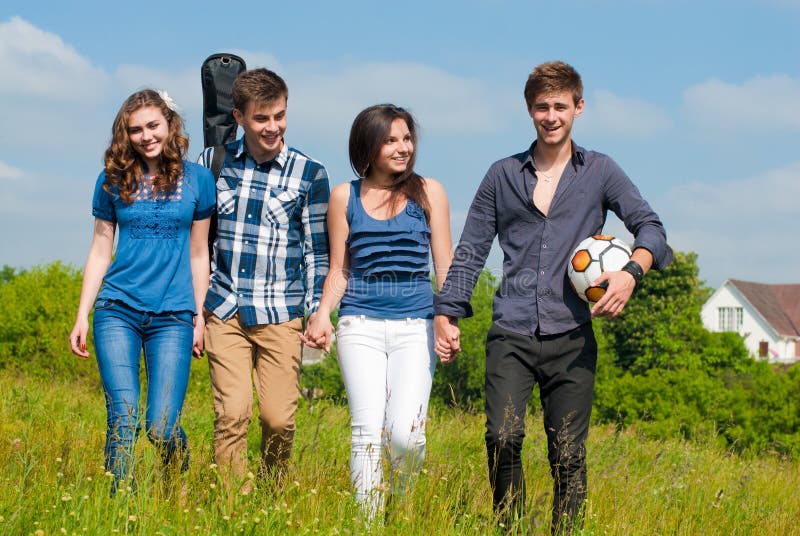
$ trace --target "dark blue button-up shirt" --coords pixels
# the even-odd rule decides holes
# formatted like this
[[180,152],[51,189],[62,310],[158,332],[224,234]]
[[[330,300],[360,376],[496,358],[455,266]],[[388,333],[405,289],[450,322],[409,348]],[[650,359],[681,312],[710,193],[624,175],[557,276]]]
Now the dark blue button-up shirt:
[[672,261],[672,251],[666,242],[666,233],[660,220],[622,169],[608,156],[573,145],[572,161],[565,168],[546,216],[533,204],[533,192],[537,182],[532,155],[535,142],[529,150],[498,161],[490,167],[473,200],[455,256],[442,291],[435,298],[435,312],[459,318],[471,316],[470,297],[496,235],[504,253],[503,278],[494,298],[493,319],[500,327],[523,335],[564,333],[590,320],[590,309],[569,286],[567,267],[573,251],[580,241],[602,231],[608,210],[613,211],[635,237],[634,248],[644,248],[654,256],[653,268],[662,269]]

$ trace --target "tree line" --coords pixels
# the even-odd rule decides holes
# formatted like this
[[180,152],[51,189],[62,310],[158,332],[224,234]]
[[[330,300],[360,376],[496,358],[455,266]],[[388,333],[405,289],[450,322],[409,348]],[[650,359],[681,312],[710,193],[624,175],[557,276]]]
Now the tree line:
[[[699,278],[695,253],[676,253],[675,261],[666,270],[651,272],[642,282],[619,319],[594,319],[599,348],[593,423],[610,424],[621,429],[631,427],[651,438],[678,437],[706,442],[711,440],[734,452],[800,457],[800,367],[777,367],[752,359],[737,333],[709,333],[702,325],[700,309],[712,292]],[[77,360],[70,352],[66,341],[73,322],[81,284],[81,271],[57,261],[25,270],[5,266],[0,269],[0,301],[4,309],[0,319],[0,369],[8,373],[100,383],[94,362]],[[476,315],[460,322],[463,352],[455,363],[437,368],[431,402],[443,406],[456,406],[468,411],[482,411],[485,355],[485,337],[491,323],[493,293],[499,282],[489,271],[482,272],[471,303]],[[331,355],[318,364],[303,366],[302,389],[344,403],[345,394],[333,347]],[[533,394],[530,411],[539,411],[538,395]]]

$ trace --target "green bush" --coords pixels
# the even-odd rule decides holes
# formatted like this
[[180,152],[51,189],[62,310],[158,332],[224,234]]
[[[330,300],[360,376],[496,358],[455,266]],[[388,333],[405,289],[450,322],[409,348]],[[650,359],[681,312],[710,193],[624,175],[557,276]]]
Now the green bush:
[[[0,301],[4,311],[0,318],[0,368],[41,376],[81,377],[95,371],[94,363],[85,361],[73,355],[69,347],[68,337],[74,323],[81,288],[81,272],[73,267],[57,262],[18,272],[4,266],[0,292]],[[89,340],[90,352],[94,351]]]
[[[702,326],[699,311],[708,291],[698,279],[695,255],[677,253],[675,264],[665,271],[649,273],[619,319],[594,319],[594,327],[598,342],[598,364],[593,422],[633,428],[653,438],[683,437],[701,441],[713,441],[739,452],[764,453],[800,457],[800,367],[776,368],[750,358],[740,336],[730,333],[708,333]],[[82,283],[79,269],[57,262],[21,271],[7,266],[0,269],[0,299],[5,313],[0,317],[0,368],[12,373],[49,378],[84,378],[97,382],[97,370],[93,359],[83,360],[71,354],[68,343]],[[487,271],[482,272],[471,302],[476,316],[460,321],[462,353],[454,363],[436,367],[431,404],[454,404],[473,411],[482,409],[485,362],[485,338],[492,321],[492,299],[498,281]],[[308,399],[318,394],[342,404],[347,400],[333,346],[332,354],[318,364],[303,367],[301,386]],[[533,395],[530,409],[538,411],[538,398]],[[208,389],[204,379],[199,388]],[[94,354],[90,336],[89,351]]]

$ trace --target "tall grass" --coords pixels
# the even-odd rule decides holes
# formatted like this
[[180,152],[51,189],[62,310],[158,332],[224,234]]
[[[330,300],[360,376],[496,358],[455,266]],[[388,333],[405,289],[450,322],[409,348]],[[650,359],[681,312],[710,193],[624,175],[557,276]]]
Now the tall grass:
[[[190,440],[191,466],[189,472],[166,483],[153,448],[142,434],[136,448],[137,491],[108,498],[110,482],[101,465],[106,418],[100,387],[92,380],[51,381],[2,373],[0,385],[0,534],[369,534],[488,534],[496,529],[487,481],[482,416],[456,410],[434,408],[430,415],[425,469],[407,502],[394,505],[391,516],[367,528],[354,503],[349,480],[349,428],[346,408],[323,401],[303,400],[298,415],[298,427],[291,466],[281,489],[253,477],[257,487],[247,496],[225,486],[212,462],[211,446],[213,415],[205,361],[194,363],[183,423]],[[796,520],[800,519],[800,464],[775,458],[745,458],[727,453],[710,437],[707,446],[677,441],[644,441],[632,429],[620,433],[612,427],[592,427],[588,444],[589,494],[584,534],[589,535],[715,535],[800,535]],[[541,415],[529,417],[524,459],[528,489],[528,514],[512,532],[548,535],[551,488]],[[252,459],[257,456],[260,434],[253,424],[249,444]]]

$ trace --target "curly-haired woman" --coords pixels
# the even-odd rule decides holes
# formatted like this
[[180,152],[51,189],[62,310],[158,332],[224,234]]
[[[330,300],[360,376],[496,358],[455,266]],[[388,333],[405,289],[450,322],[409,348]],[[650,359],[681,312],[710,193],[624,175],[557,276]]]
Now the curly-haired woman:
[[[85,268],[76,322],[70,336],[71,351],[82,358],[90,357],[86,347],[89,313],[94,302],[93,332],[97,360],[107,406],[107,431],[105,447],[105,469],[113,474],[112,496],[121,485],[132,485],[133,449],[140,428],[139,405],[139,371],[142,352],[147,376],[145,429],[150,441],[158,447],[165,463],[174,462],[184,471],[188,466],[188,448],[180,417],[187,386],[192,352],[199,357],[202,351],[204,324],[200,313],[210,277],[207,241],[209,218],[215,209],[215,186],[211,171],[183,159],[188,147],[182,120],[168,96],[146,88],[131,95],[122,105],[113,124],[111,142],[104,155],[105,167],[98,177],[93,196],[94,234]],[[114,235],[118,226],[119,240],[114,253]]]

